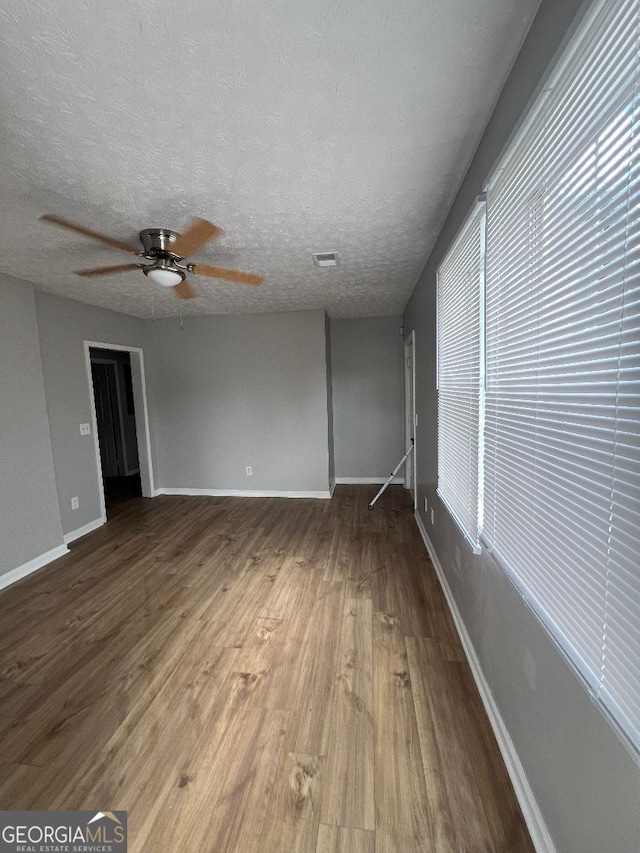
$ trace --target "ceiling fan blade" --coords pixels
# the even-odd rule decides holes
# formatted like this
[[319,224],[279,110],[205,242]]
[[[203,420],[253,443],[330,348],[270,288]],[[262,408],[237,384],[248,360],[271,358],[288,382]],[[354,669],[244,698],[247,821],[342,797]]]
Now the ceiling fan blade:
[[138,247],[123,242],[98,233],[62,218],[52,215],[44,215],[40,217],[40,221],[49,222],[58,226],[75,232],[87,237],[94,239],[114,248],[130,253],[138,255],[140,251]]
[[75,271],[77,275],[85,277],[108,275],[139,269],[143,267],[143,264],[134,263],[134,264],[119,265],[115,266],[92,268]]
[[175,285],[173,289],[180,299],[188,299],[192,298],[196,296],[195,292],[188,281],[184,278],[179,284]]
[[195,219],[187,230],[178,236],[175,242],[170,246],[170,251],[181,258],[185,258],[191,255],[212,239],[223,234],[222,230],[212,223],[202,219]]
[[255,286],[259,286],[264,280],[263,276],[227,269],[201,264],[193,264],[189,266],[189,270],[195,274],[203,276],[212,277],[234,282],[247,284]]

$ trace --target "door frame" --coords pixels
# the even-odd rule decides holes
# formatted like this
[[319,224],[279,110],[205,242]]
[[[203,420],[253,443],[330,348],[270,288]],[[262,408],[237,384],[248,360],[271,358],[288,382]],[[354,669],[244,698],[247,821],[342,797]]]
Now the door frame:
[[97,478],[101,509],[101,515],[103,523],[107,520],[102,468],[98,435],[96,410],[91,367],[91,357],[90,350],[93,348],[129,352],[131,359],[131,367],[141,487],[143,497],[155,497],[155,491],[151,446],[143,348],[95,341],[84,340],[85,365],[90,399],[91,425],[93,431]]
[[[412,480],[408,486],[413,498],[414,512],[417,508],[417,438],[416,434],[417,428],[416,403],[416,365],[415,330],[412,330],[404,340],[403,350],[404,402],[404,429],[405,451],[409,449],[412,436],[414,440],[414,444],[412,458],[405,463],[405,486],[408,479]],[[412,465],[412,478],[407,478],[407,467],[410,461]],[[411,411],[409,411],[409,401],[411,401]]]

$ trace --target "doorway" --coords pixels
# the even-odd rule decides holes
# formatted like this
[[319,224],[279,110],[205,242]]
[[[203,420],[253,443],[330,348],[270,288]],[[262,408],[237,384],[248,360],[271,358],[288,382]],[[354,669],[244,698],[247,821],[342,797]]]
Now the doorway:
[[85,352],[92,408],[98,482],[102,508],[102,516],[105,521],[132,498],[153,496],[153,483],[142,349],[85,341]]
[[405,449],[409,449],[413,440],[413,451],[409,456],[405,464],[404,480],[405,486],[411,493],[413,498],[414,510],[417,506],[416,465],[416,448],[415,435],[417,423],[415,400],[415,333],[413,329],[404,342],[404,384],[405,414],[404,418],[405,430]]
[[90,348],[91,367],[99,448],[100,452],[104,498],[107,511],[127,499],[142,496],[139,467],[130,356],[128,352]]

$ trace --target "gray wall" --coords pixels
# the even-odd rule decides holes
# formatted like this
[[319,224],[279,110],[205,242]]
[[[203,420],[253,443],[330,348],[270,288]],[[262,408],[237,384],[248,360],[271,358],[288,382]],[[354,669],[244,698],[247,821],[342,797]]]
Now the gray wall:
[[[584,9],[579,0],[543,0],[537,17],[515,65],[429,261],[407,307],[404,320],[406,330],[416,329],[417,405],[419,424],[416,435],[418,468],[419,512],[440,560],[484,672],[559,853],[638,853],[640,841],[640,773],[540,626],[500,570],[486,554],[475,557],[435,493],[437,478],[437,401],[435,383],[435,271],[516,124],[526,104],[541,82],[556,50]],[[435,510],[435,524],[431,526],[423,509],[425,495]]]
[[[162,320],[148,326],[146,353],[154,437],[156,487],[167,488],[285,491],[328,491],[329,483],[325,316],[322,310],[237,316],[228,315],[185,318],[182,331],[178,319]],[[245,474],[247,464],[253,467],[252,477]]]
[[336,479],[377,478],[384,482],[403,455],[403,419],[404,397],[403,374],[403,340],[399,332],[402,322],[401,316],[331,320],[331,349]]
[[[64,533],[70,533],[101,517],[100,486],[98,479],[93,435],[81,436],[79,429],[80,423],[91,423],[90,394],[84,354],[84,340],[138,347],[142,346],[145,323],[138,319],[82,303],[36,292],[36,304],[45,387],[51,432],[51,439],[60,511]],[[72,512],[70,502],[73,496],[79,496],[79,509]]]
[[18,567],[63,544],[63,536],[56,492],[51,444],[40,355],[33,288],[30,284],[16,281],[6,276],[0,276],[0,575]]

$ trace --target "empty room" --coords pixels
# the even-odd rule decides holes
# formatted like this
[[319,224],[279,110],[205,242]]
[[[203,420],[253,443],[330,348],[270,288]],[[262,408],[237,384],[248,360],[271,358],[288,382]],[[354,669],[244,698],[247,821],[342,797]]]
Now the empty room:
[[150,3],[0,0],[2,267],[0,271],[0,850],[73,853],[640,853],[640,3],[636,0],[406,0]]

